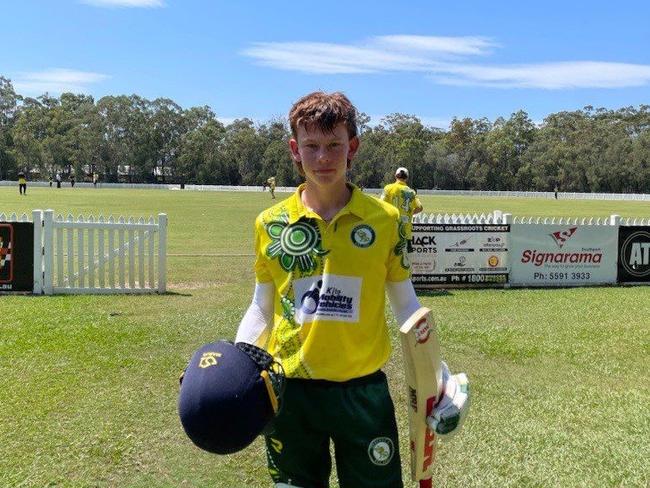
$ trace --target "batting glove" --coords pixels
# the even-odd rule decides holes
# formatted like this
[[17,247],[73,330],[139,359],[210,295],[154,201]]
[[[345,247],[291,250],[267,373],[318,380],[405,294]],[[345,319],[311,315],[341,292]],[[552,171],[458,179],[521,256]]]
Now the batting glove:
[[460,373],[452,376],[445,362],[442,361],[442,370],[443,392],[439,401],[434,408],[431,415],[427,417],[427,423],[432,430],[443,440],[449,439],[460,430],[469,410],[470,402],[469,382],[465,373]]

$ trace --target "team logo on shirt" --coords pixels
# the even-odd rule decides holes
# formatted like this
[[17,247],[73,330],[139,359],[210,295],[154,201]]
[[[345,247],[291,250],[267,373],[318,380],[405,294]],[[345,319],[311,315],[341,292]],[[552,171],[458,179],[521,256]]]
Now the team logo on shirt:
[[320,232],[314,219],[301,219],[293,224],[289,224],[287,214],[281,214],[278,219],[266,223],[265,228],[271,241],[266,250],[266,255],[270,258],[277,258],[281,267],[287,272],[291,272],[298,268],[304,273],[310,273],[316,270],[320,261],[329,251],[323,249]]
[[392,440],[387,437],[379,437],[371,441],[368,448],[368,454],[371,461],[374,465],[385,466],[390,462],[394,454],[394,446]]
[[375,233],[373,229],[369,226],[365,224],[356,226],[351,233],[351,240],[357,247],[366,248],[370,246],[374,243],[375,237]]

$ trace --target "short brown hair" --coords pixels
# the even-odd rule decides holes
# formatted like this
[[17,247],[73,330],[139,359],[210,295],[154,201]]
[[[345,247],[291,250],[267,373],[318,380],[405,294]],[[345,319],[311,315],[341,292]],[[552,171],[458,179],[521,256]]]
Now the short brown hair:
[[330,94],[321,91],[317,91],[304,96],[297,101],[292,107],[289,113],[289,120],[293,136],[297,138],[297,128],[301,125],[307,128],[317,128],[324,132],[332,132],[337,125],[342,122],[345,124],[350,140],[357,135],[357,110],[347,97],[342,92],[337,92]]

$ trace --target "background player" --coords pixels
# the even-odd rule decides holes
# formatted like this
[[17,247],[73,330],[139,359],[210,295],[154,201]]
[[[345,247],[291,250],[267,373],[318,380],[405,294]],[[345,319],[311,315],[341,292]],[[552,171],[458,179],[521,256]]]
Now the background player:
[[27,181],[24,172],[20,171],[18,174],[19,194],[24,195],[26,195],[27,183]]
[[275,199],[275,194],[276,182],[275,177],[271,177],[267,179],[266,183],[269,187],[272,199]]
[[407,169],[403,167],[399,167],[395,173],[395,182],[385,186],[382,194],[380,198],[396,207],[400,213],[400,219],[405,237],[407,241],[407,247],[408,253],[412,251],[412,216],[422,211],[423,207],[414,190],[408,186],[407,181],[409,177],[409,173]]

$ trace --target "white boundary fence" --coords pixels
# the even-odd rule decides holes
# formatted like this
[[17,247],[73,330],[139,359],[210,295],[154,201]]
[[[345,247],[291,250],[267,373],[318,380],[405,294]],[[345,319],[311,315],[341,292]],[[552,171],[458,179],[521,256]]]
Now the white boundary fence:
[[[516,191],[452,190],[417,189],[419,195],[460,196],[508,198],[521,198],[554,199],[554,192]],[[650,194],[618,193],[596,193],[558,192],[558,200],[604,200],[627,201],[650,201]],[[255,192],[264,191],[262,186],[207,185],[184,184],[184,191]],[[181,190],[181,184],[113,183],[101,182],[96,185],[98,189],[104,188],[111,189],[119,188],[142,189]],[[50,184],[45,181],[28,181],[28,187],[46,187]],[[372,194],[382,194],[383,188],[365,188],[364,192]],[[295,191],[295,187],[278,187],[274,190],[279,193]],[[10,180],[0,180],[0,186],[17,186],[17,182]],[[86,182],[76,182],[75,187],[93,188],[94,184]],[[70,185],[67,181],[63,183],[64,187],[69,189]]]
[[146,222],[144,218],[137,219],[120,217],[116,220],[112,216],[106,219],[102,215],[97,218],[80,216],[76,219],[70,214],[66,219],[61,215],[54,217],[54,210],[33,210],[34,232],[34,294],[71,294],[164,293],[166,289],[166,244],[167,214],[158,214],[158,224],[151,216]]

